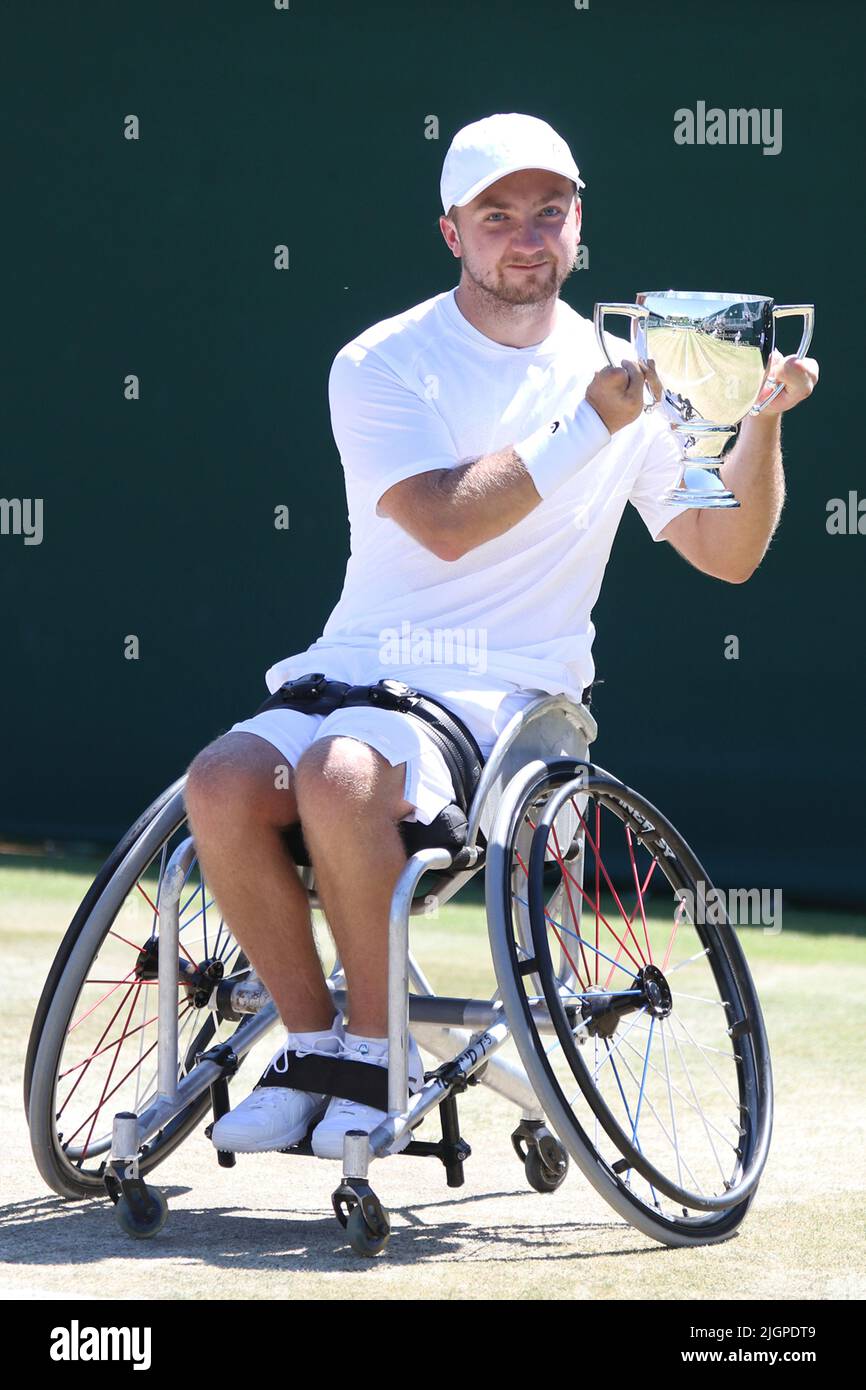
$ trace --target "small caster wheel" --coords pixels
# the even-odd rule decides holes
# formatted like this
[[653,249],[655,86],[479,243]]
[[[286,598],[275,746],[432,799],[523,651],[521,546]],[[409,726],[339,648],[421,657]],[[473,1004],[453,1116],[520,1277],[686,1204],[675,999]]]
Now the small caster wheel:
[[568,1169],[568,1158],[564,1150],[560,1150],[556,1167],[550,1167],[536,1147],[531,1147],[528,1152],[525,1161],[525,1174],[531,1187],[538,1192],[547,1193],[557,1190],[566,1177]]
[[381,1253],[390,1238],[390,1225],[386,1213],[381,1208],[382,1224],[378,1234],[374,1233],[368,1225],[360,1205],[356,1205],[349,1214],[347,1224],[347,1231],[351,1247],[357,1254],[371,1257]]
[[165,1225],[168,1215],[168,1204],[162,1192],[159,1188],[147,1187],[143,1190],[151,1204],[148,1214],[144,1216],[134,1208],[125,1195],[121,1194],[114,1207],[115,1218],[123,1231],[128,1235],[138,1239],[147,1239],[156,1235]]

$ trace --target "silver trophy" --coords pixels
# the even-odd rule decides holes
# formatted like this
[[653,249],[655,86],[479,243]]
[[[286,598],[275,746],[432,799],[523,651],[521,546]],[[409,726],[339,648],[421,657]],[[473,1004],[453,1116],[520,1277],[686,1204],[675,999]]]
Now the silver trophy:
[[803,333],[796,357],[803,358],[810,344],[814,325],[814,305],[776,305],[771,298],[741,293],[666,291],[641,292],[634,303],[596,303],[593,320],[600,347],[613,367],[604,336],[605,317],[610,314],[631,318],[631,343],[639,358],[653,359],[664,390],[660,406],[674,423],[674,432],[683,449],[683,477],[679,486],[664,493],[664,502],[708,508],[740,506],[735,496],[725,487],[718,472],[726,449],[732,446],[740,423],[748,414],[757,415],[785,388],[769,379],[775,390],[758,406],[774,344],[776,319],[791,316],[803,316]]

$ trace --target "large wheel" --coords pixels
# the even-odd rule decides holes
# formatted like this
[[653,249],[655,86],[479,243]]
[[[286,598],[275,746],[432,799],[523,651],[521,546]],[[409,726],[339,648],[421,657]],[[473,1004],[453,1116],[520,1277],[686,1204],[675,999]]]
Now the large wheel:
[[[159,906],[164,874],[172,852],[187,835],[182,778],[148,808],[109,857],[80,906],[60,946],[34,1017],[25,1066],[24,1095],[35,1161],[46,1183],[62,1197],[84,1197],[104,1191],[103,1174],[110,1151],[113,1116],[120,1111],[143,1112],[157,1091],[157,968],[159,941]],[[208,980],[246,974],[250,966],[213,904],[194,858],[181,894],[179,922],[180,957],[188,974],[178,971],[178,1079],[192,1070],[196,1054],[231,1038],[246,1023],[224,1018],[207,1007]],[[207,1090],[143,1146],[138,1159],[142,1176],[168,1156],[199,1123],[211,1105]],[[188,973],[193,966],[200,971],[197,988]]]
[[772,1120],[772,1080],[763,1019],[741,945],[701,864],[669,821],[646,800],[592,764],[563,759],[547,765],[536,761],[511,780],[500,803],[487,852],[486,897],[491,943],[500,991],[519,1054],[551,1126],[590,1182],[623,1217],[650,1236],[672,1246],[698,1244],[730,1237],[746,1214],[766,1159]]

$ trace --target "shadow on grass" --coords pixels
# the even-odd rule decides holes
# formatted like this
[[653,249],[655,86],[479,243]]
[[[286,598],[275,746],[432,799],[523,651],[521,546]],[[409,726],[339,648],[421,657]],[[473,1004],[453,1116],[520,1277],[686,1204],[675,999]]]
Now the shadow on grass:
[[[151,1240],[133,1240],[117,1227],[108,1198],[94,1198],[72,1203],[49,1195],[0,1206],[3,1257],[20,1267],[87,1266],[118,1257],[136,1261],[191,1259],[213,1268],[294,1272],[341,1271],[367,1272],[376,1262],[354,1254],[332,1213],[287,1211],[285,1215],[254,1215],[241,1206],[200,1207],[170,1211],[165,1228]],[[513,1221],[511,1204],[499,1223],[473,1223],[471,1208],[491,1199],[538,1201],[537,1195],[521,1190],[490,1192],[390,1208],[392,1235],[383,1257],[389,1265],[413,1265],[427,1260],[490,1263],[518,1258],[522,1263],[555,1260],[591,1260],[608,1257],[665,1255],[667,1249],[635,1234],[624,1222]],[[443,1208],[457,1209],[453,1220],[425,1219],[427,1209],[440,1213]],[[191,1189],[173,1184],[162,1189],[169,1202]],[[574,1250],[581,1241],[602,1246],[591,1250]],[[460,1210],[466,1208],[466,1219],[460,1219]]]

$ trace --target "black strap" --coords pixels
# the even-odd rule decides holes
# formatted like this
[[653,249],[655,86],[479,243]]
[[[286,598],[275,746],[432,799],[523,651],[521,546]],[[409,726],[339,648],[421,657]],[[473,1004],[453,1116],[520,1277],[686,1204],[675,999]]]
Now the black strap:
[[256,714],[274,708],[296,708],[303,712],[327,715],[337,708],[364,705],[394,710],[420,721],[442,753],[454,784],[456,801],[467,816],[480,777],[484,760],[473,734],[459,717],[429,694],[388,678],[368,686],[351,686],[347,683],[329,679],[322,673],[310,673],[285,683],[259,707]]
[[346,1098],[382,1111],[388,1111],[388,1068],[369,1063],[349,1061],[337,1056],[309,1054],[300,1056],[289,1051],[285,1055],[287,1066],[286,1071],[277,1071],[270,1065],[254,1089],[280,1087]]

